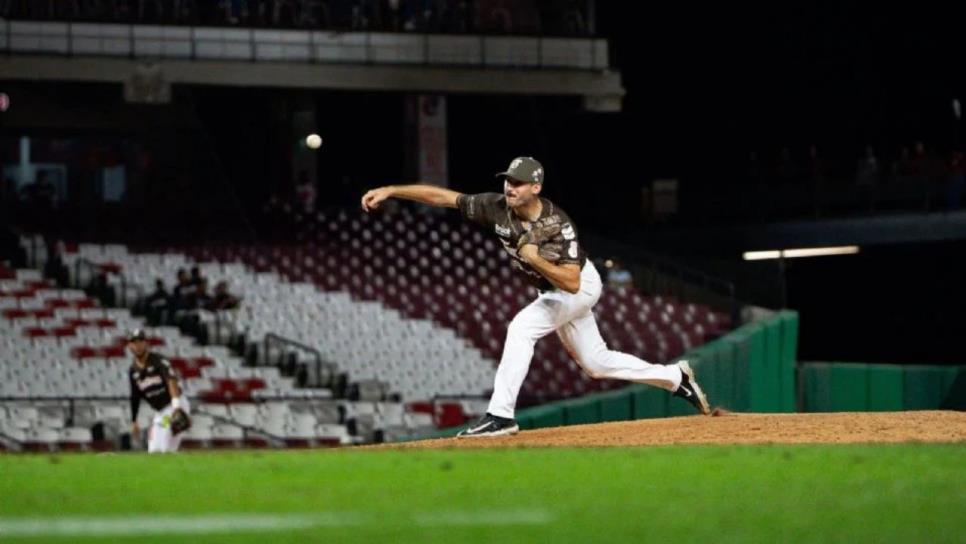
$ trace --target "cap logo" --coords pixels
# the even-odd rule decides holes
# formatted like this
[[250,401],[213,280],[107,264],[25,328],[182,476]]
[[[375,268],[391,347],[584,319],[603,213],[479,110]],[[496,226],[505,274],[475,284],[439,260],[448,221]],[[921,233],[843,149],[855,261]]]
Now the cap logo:
[[534,171],[534,178],[536,182],[540,182],[540,180],[543,174],[543,170],[542,168],[538,168],[538,169]]
[[510,166],[511,170],[516,168],[519,167],[522,162],[522,159],[518,158],[513,160]]

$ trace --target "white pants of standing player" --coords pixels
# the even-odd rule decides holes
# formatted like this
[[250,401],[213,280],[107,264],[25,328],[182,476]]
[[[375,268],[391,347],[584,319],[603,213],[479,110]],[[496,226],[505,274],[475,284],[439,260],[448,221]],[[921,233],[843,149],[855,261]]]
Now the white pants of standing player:
[[[170,417],[174,410],[173,406],[170,404],[163,409],[157,412],[152,420],[152,424],[149,430],[148,443],[148,453],[165,453],[176,452],[180,445],[183,433],[176,436],[171,432],[170,423]],[[190,415],[191,406],[186,397],[182,396],[180,399],[182,409]]]
[[632,355],[608,349],[600,334],[592,309],[601,296],[602,282],[599,274],[591,262],[587,261],[581,272],[580,290],[574,294],[559,290],[545,292],[518,313],[509,325],[503,353],[495,378],[494,391],[487,411],[496,416],[510,418],[514,417],[516,399],[529,367],[537,340],[555,331],[575,361],[593,378],[609,378],[649,384],[670,391],[675,391],[681,383],[681,371],[677,366],[650,364]]

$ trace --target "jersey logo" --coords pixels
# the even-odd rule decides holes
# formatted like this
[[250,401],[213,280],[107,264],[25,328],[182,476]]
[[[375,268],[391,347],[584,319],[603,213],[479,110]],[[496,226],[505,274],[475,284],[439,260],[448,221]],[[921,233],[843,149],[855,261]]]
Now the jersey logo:
[[574,240],[575,236],[576,236],[572,225],[568,223],[563,226],[561,233],[565,240]]
[[139,388],[143,390],[155,385],[159,385],[163,383],[161,376],[151,376],[144,379],[137,381]]
[[507,238],[511,236],[511,230],[509,227],[505,227],[498,224],[495,227],[495,231],[498,236],[503,237],[507,237]]

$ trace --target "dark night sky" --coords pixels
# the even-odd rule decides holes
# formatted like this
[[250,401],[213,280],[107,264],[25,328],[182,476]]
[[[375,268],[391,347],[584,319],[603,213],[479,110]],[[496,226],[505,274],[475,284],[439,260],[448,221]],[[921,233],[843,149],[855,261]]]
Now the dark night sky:
[[599,2],[600,32],[610,39],[628,91],[624,120],[642,127],[643,140],[663,162],[655,165],[658,170],[681,171],[693,154],[707,155],[733,150],[774,149],[786,144],[803,147],[814,141],[836,153],[855,154],[866,141],[891,150],[895,143],[922,138],[937,145],[949,145],[952,119],[951,98],[963,96],[963,77],[959,59],[961,25],[953,13],[920,11],[912,8],[863,8],[852,2],[809,3],[799,7],[776,3],[764,10],[729,6],[713,8],[646,3],[642,13],[629,17],[624,3]]
[[[622,114],[586,113],[575,98],[452,95],[449,101],[450,172],[454,185],[467,190],[492,190],[490,175],[514,156],[531,154],[545,161],[549,190],[598,210],[603,204],[585,190],[587,179],[622,192],[616,200],[633,204],[641,185],[657,177],[678,176],[689,188],[733,182],[734,175],[743,173],[748,150],[759,149],[766,161],[787,144],[800,161],[809,143],[816,143],[827,162],[848,174],[854,172],[855,160],[866,143],[875,144],[884,160],[895,154],[898,146],[920,139],[941,150],[952,144],[954,133],[951,99],[964,96],[963,70],[959,69],[956,21],[952,14],[861,9],[850,2],[804,7],[778,6],[762,12],[746,8],[714,8],[636,3],[598,2],[598,33],[608,39],[627,91]],[[395,93],[318,93],[319,123],[327,144],[322,149],[320,188],[335,190],[346,199],[372,181],[403,182],[401,147],[402,96]],[[234,155],[243,162],[256,151],[241,149],[231,135],[257,130],[259,106],[272,92],[195,89],[196,100],[213,133],[224,134],[226,162]],[[244,126],[240,126],[239,108],[247,112]],[[239,168],[242,177],[252,170]]]

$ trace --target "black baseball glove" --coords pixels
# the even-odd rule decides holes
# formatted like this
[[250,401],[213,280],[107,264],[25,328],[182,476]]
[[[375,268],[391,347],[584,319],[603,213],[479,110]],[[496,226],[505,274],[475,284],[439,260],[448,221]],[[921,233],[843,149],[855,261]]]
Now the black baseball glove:
[[521,236],[516,247],[519,249],[528,244],[535,244],[538,248],[538,254],[547,261],[554,262],[560,259],[563,249],[562,239],[560,238],[561,230],[560,222],[545,226],[535,226]]
[[170,426],[172,434],[176,436],[191,427],[191,420],[187,413],[179,407],[170,415]]

